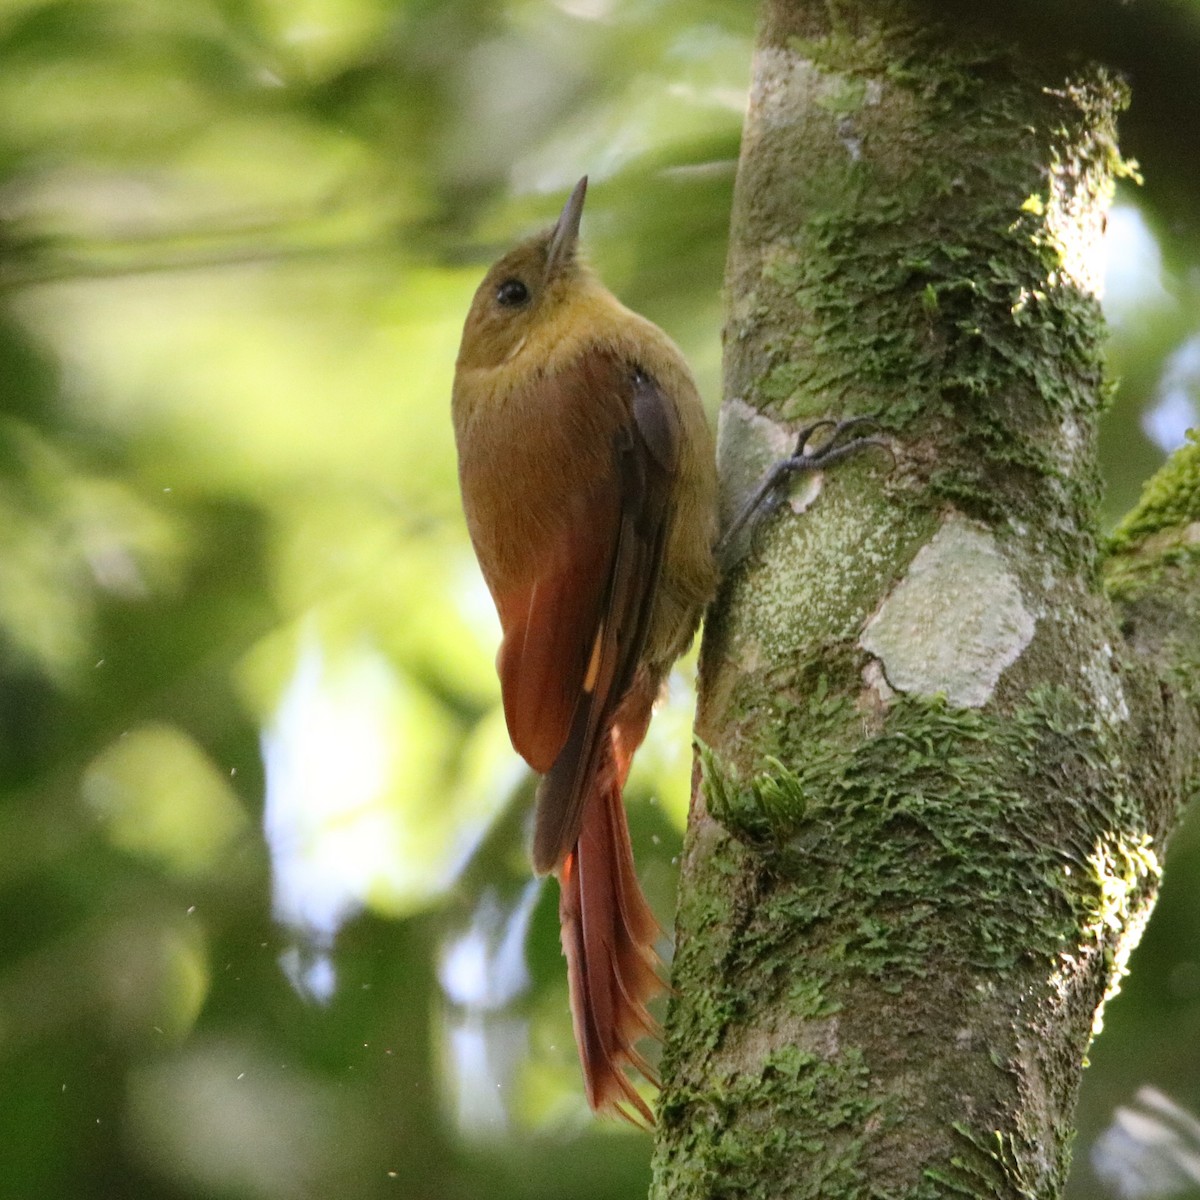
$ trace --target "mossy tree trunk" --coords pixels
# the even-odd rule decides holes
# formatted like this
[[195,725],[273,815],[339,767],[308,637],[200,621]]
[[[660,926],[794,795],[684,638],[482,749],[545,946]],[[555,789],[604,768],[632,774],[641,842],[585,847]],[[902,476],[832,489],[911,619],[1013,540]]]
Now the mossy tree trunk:
[[[871,414],[881,422],[896,462],[873,450],[808,480],[765,522],[710,613],[701,660],[700,759],[683,870],[654,1182],[655,1197],[1057,1197],[1067,1174],[1072,1113],[1090,1038],[1154,898],[1166,839],[1197,777],[1200,638],[1199,519],[1200,447],[1184,452],[1112,550],[1097,544],[1095,424],[1105,397],[1096,254],[1117,158],[1113,130],[1122,88],[1099,67],[1054,68],[905,0],[768,0],[763,15],[736,193],[728,272],[726,381],[719,454],[731,505],[798,427],[821,417]],[[1116,571],[1115,599],[1104,592],[1106,562]]]

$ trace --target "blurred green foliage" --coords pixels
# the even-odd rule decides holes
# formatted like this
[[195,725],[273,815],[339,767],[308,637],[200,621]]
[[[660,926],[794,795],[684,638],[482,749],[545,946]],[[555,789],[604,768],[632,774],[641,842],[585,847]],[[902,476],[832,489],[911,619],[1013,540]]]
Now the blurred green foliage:
[[[719,393],[720,278],[753,35],[751,6],[728,0],[6,0],[0,10],[0,1085],[0,1197],[604,1197],[645,1193],[649,1142],[589,1118],[577,1079],[552,889],[530,883],[523,847],[529,784],[507,745],[492,665],[497,628],[459,517],[447,399],[462,315],[493,252],[552,215],[578,175],[592,175],[584,237],[607,282],[681,342],[714,409]],[[1086,1147],[1118,1102],[1147,1080],[1200,1110],[1200,908],[1189,895],[1200,861],[1196,830],[1182,836],[1168,869],[1167,895],[1098,1051],[1083,1110]],[[1163,454],[1138,424],[1173,388],[1194,406],[1199,375],[1179,348],[1199,333],[1195,242],[1179,238],[1157,259],[1156,177],[1125,202],[1124,279],[1113,298],[1115,370],[1125,378],[1103,439],[1115,516]],[[634,772],[632,824],[648,887],[667,927],[688,784],[689,686],[682,675]]]

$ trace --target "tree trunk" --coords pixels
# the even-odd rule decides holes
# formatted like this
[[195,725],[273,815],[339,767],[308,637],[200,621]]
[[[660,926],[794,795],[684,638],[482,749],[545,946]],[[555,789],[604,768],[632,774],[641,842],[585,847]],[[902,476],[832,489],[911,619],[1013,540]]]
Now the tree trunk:
[[1095,423],[1105,399],[1097,251],[1117,157],[1113,127],[1123,88],[1099,67],[1058,69],[905,0],[769,0],[763,13],[736,191],[727,279],[725,392],[719,450],[730,512],[762,468],[814,419],[869,413],[880,421],[896,460],[872,450],[797,485],[790,503],[763,521],[709,617],[702,654],[697,773],[683,869],[653,1192],[657,1197],[1057,1197],[1067,1174],[1072,1114],[1088,1044],[1151,907],[1167,836],[1197,775],[1199,585],[1200,447],[1192,447],[1123,533],[1113,558],[1118,609],[1105,593],[1096,525]]

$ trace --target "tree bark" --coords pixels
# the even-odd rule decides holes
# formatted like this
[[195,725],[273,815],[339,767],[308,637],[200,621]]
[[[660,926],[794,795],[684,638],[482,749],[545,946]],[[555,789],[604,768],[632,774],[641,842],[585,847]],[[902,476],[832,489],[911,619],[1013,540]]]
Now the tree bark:
[[1193,447],[1107,552],[1097,541],[1095,425],[1105,399],[1097,250],[1118,157],[1113,132],[1124,89],[1101,68],[1038,62],[909,0],[768,0],[762,18],[736,190],[727,278],[726,366],[719,453],[729,512],[799,427],[819,418],[872,414],[882,425],[897,461],[872,451],[799,483],[789,504],[763,521],[709,616],[702,653],[696,781],[683,867],[653,1186],[656,1197],[1057,1197],[1067,1175],[1073,1106],[1089,1042],[1152,906],[1167,836],[1196,781],[1200,736],[1200,448]]

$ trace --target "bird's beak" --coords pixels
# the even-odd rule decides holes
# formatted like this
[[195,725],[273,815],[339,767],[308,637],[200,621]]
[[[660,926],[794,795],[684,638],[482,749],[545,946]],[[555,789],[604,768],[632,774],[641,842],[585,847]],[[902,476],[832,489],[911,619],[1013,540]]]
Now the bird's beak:
[[551,236],[547,258],[547,277],[552,276],[573,257],[579,233],[580,222],[587,189],[588,178],[584,175],[577,183],[565,205]]

